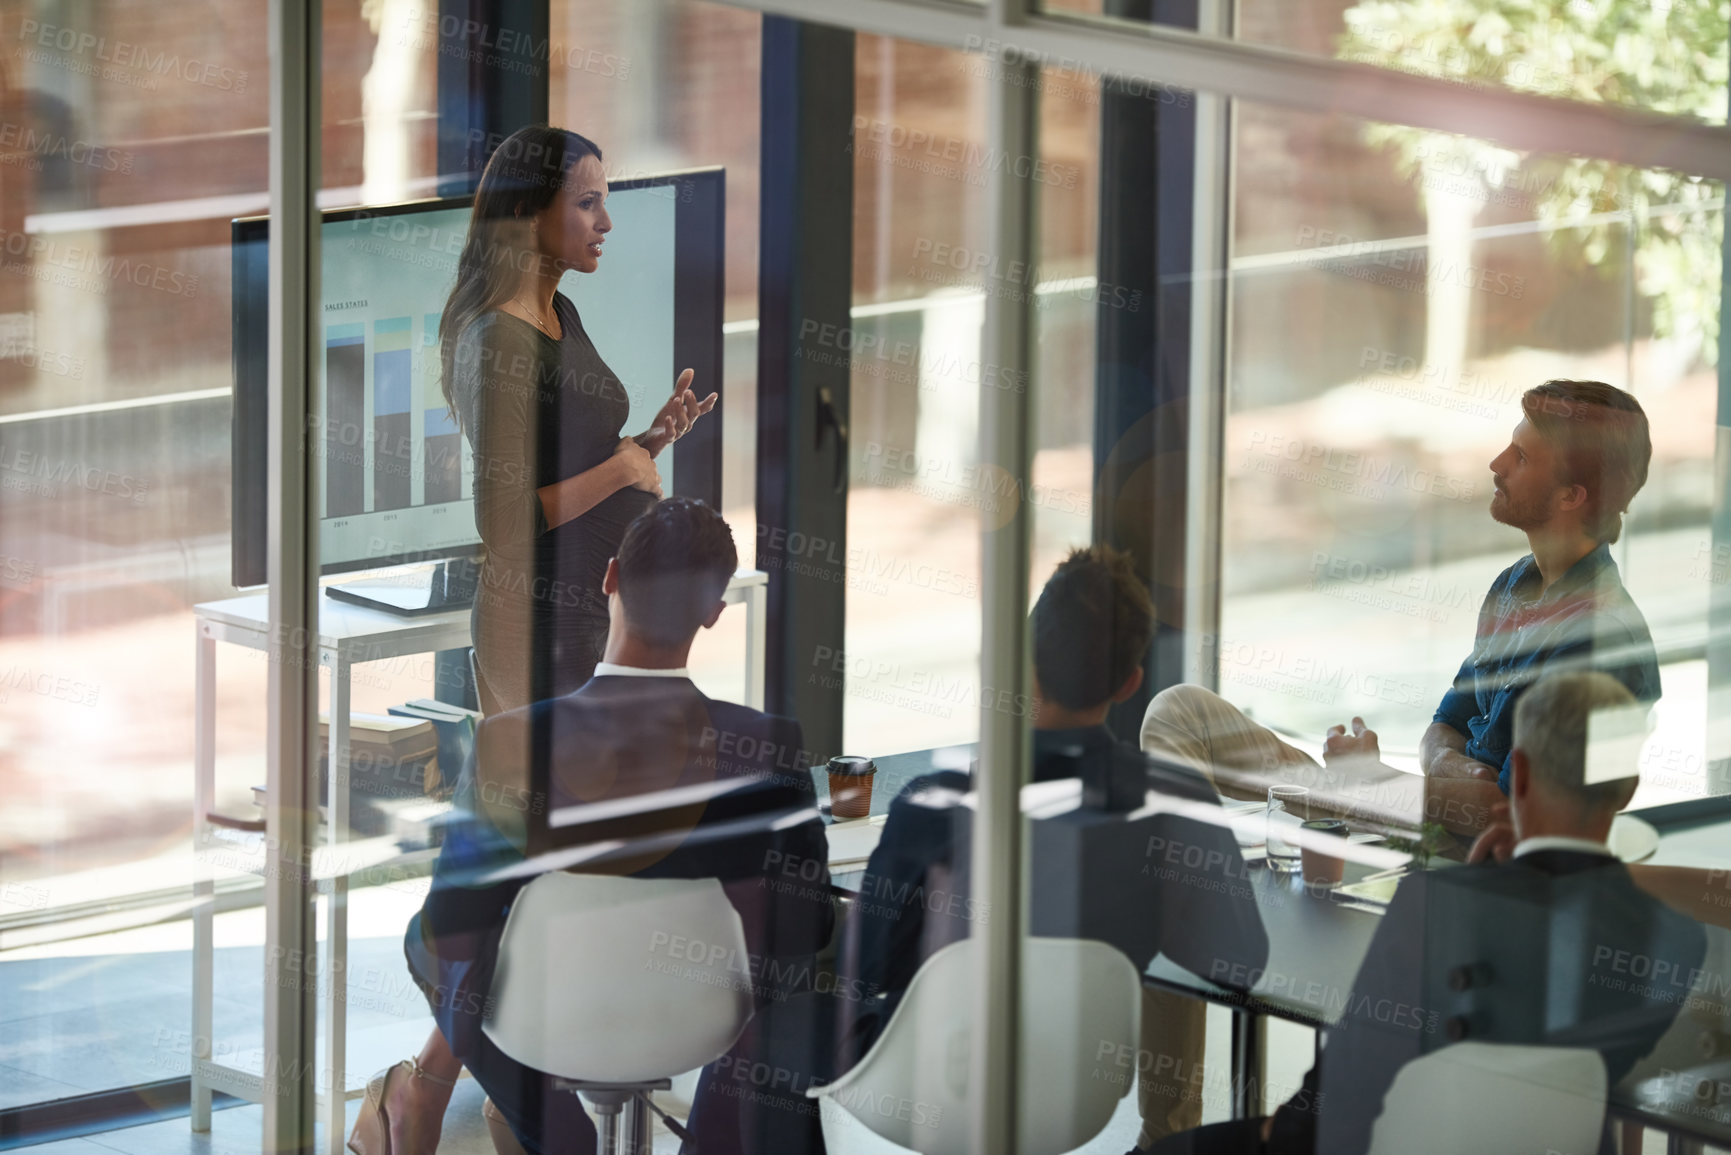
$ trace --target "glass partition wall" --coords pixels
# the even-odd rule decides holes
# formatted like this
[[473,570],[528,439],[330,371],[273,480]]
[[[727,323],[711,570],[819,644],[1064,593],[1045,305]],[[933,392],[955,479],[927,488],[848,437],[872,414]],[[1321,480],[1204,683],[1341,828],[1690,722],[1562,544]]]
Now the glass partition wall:
[[1634,395],[1651,416],[1652,460],[1646,482],[1632,502],[1612,554],[1653,635],[1663,687],[1636,807],[1714,794],[1707,772],[1707,642],[1714,476],[1719,266],[1723,203],[1719,181],[1497,147],[1485,141],[1246,103],[1239,105],[1231,290],[1233,315],[1223,440],[1222,607],[1218,655],[1221,691],[1272,728],[1319,741],[1326,727],[1358,715],[1376,719],[1386,754],[1412,759],[1440,695],[1465,656],[1490,582],[1527,548],[1519,531],[1488,516],[1493,460],[1506,444],[1526,389],[1552,378],[1603,380]]
[[[264,782],[267,667],[258,653],[228,658],[220,686],[197,681],[197,604],[230,597],[231,218],[266,211],[267,65],[263,10],[157,12],[148,4],[5,6],[0,201],[7,255],[0,276],[0,458],[0,553],[5,554],[3,764],[10,781],[0,872],[0,964],[6,1008],[0,1101],[16,1134],[41,1121],[76,1124],[83,1115],[185,1108],[186,1078],[203,1042],[194,1036],[193,887],[202,870],[190,838],[196,753],[217,768],[214,806],[256,820],[251,788]],[[264,920],[257,881],[225,876],[202,900],[214,918],[225,997],[211,1010],[227,1048],[257,1052]],[[338,187],[362,182],[358,72],[347,78],[349,102],[315,138],[331,150],[327,172]],[[401,180],[431,173],[426,156],[416,165],[417,124],[392,122],[402,139]],[[369,35],[358,13],[336,25],[355,42]],[[198,718],[215,722],[200,743]]]
[[[1585,66],[1564,87],[1539,88],[1519,78],[1560,51],[1575,16],[1560,16],[1530,40],[1517,28],[1481,62],[1476,80],[1419,52],[1373,58],[1328,32],[1329,12],[1306,35],[1347,64],[1313,86],[1318,74],[1291,55],[1245,51],[1210,79],[1183,56],[1226,62],[1218,36],[1169,35],[1129,27],[1131,18],[1219,32],[1221,14],[1135,6],[1089,26],[998,8],[972,45],[1001,89],[987,93],[988,150],[1038,139],[1026,183],[1037,195],[989,188],[978,225],[1000,244],[979,263],[986,308],[982,351],[1018,350],[1031,392],[1010,419],[982,388],[980,461],[1013,463],[1022,487],[1024,570],[993,541],[1005,527],[984,517],[982,685],[1022,665],[1026,698],[997,693],[983,703],[975,790],[972,899],[1010,854],[1022,883],[1008,893],[1010,929],[970,914],[959,932],[982,946],[976,1047],[1004,1044],[1016,1063],[975,1050],[987,1105],[974,1140],[988,1150],[994,1123],[1036,1146],[1115,1149],[1198,1122],[1260,1114],[1315,1099],[1310,1068],[1317,1026],[1338,1022],[1376,921],[1331,926],[1345,947],[1313,976],[1290,952],[1331,915],[1310,916],[1298,896],[1264,895],[1243,866],[1205,878],[1185,856],[1221,864],[1269,852],[1261,804],[1245,801],[1187,825],[1165,828],[1114,859],[1084,813],[1101,805],[1087,776],[1062,788],[1052,777],[1053,730],[1077,729],[1080,715],[1060,701],[1043,726],[1015,705],[1039,693],[1062,661],[1041,666],[1041,593],[1067,546],[1127,546],[1152,590],[1152,630],[1181,632],[1182,678],[1203,683],[1297,751],[1321,756],[1325,727],[1363,715],[1380,733],[1384,769],[1412,782],[1421,736],[1475,639],[1487,588],[1529,544],[1504,520],[1491,516],[1521,394],[1554,377],[1607,381],[1641,403],[1652,424],[1652,462],[1609,553],[1653,640],[1657,704],[1626,751],[1641,785],[1629,804],[1662,828],[1661,869],[1719,868],[1720,857],[1687,849],[1654,808],[1724,793],[1713,767],[1727,756],[1712,722],[1715,524],[1724,507],[1717,373],[1723,176],[1680,151],[1661,158],[1616,125],[1684,125],[1597,113],[1609,105],[1720,121],[1726,97],[1718,79],[1726,45],[1685,15],[1668,47],[1697,42],[1704,96],[1686,75],[1637,94]],[[1106,277],[1106,254],[1125,241],[1111,200],[1148,192],[1144,211],[1158,211],[1162,231],[1147,305],[1159,316],[1143,367],[1144,414],[1179,400],[1178,444],[1115,424],[1108,389],[1135,289]],[[1152,945],[1152,931],[1132,945],[1155,954],[1145,976],[1139,1023],[1085,1035],[1086,1057],[1063,1053],[1066,1014],[1097,1027],[1112,979],[1079,953],[1058,959],[1040,939],[1138,937],[1122,925],[1151,875],[1180,877],[1189,933]],[[1666,1018],[1672,1025],[1642,1066],[1613,1070],[1609,1113],[1628,1122],[1624,1150],[1682,1124],[1668,1083],[1701,1016]],[[1166,89],[1190,121],[1146,117],[1149,160],[1124,161],[1122,106],[1099,114],[1077,155],[1068,122],[1089,120],[1067,81],[1197,77],[1196,90]],[[1041,503],[1042,473],[1059,447],[1076,446],[1091,485],[1077,525]],[[1177,520],[1184,557],[1138,555],[1122,530],[1130,499]],[[1318,51],[1277,28],[1295,15],[1233,6],[1243,41]],[[1052,1078],[1094,1082],[1049,1119],[1020,1115],[1022,1103]],[[1449,77],[1454,90],[1416,86],[1381,106],[1372,95],[1403,87],[1351,65]],[[1098,183],[1098,221],[1082,198],[1035,175],[1069,165]],[[1068,331],[1048,304],[1090,272],[1091,301]],[[1247,991],[1257,1015],[1186,1014],[1180,1006]],[[1536,92],[1596,106],[1561,151],[1556,132],[1578,111],[1520,95]],[[1390,125],[1377,116],[1423,91],[1434,98],[1415,126]],[[1022,118],[1016,90],[1045,64],[1038,116]],[[1362,36],[1371,16],[1422,20],[1398,6],[1348,13],[1341,27]],[[1106,712],[1120,738],[1148,746],[1141,724],[1146,690],[1132,718]],[[1643,12],[1588,29],[1628,46]],[[1385,850],[1347,854],[1347,870],[1367,875],[1390,865]],[[1149,451],[1143,474],[1165,483],[1127,484],[1127,447]],[[1265,91],[1230,65],[1292,70]],[[1030,931],[1019,956],[1024,977],[991,956]],[[987,778],[1027,783],[1018,804],[1005,803]],[[1165,791],[1164,808],[1196,819],[1181,785]],[[1269,988],[1328,979],[1285,1002]],[[1676,907],[1705,922],[1706,890]],[[1080,270],[1060,267],[1080,226]],[[1033,609],[1028,649],[1008,641]],[[1032,244],[993,212],[1018,212]],[[1096,981],[1056,986],[1050,976],[1087,973]],[[943,19],[929,20],[929,36],[945,44]],[[1124,62],[1147,48],[1145,73]]]
[[[972,810],[961,935],[975,944],[955,1000],[974,1016],[949,1056],[972,1150],[997,1152],[1067,1139],[1111,1151],[1191,1123],[1265,1112],[1301,1093],[1317,1022],[1290,1000],[1256,1020],[1196,1001],[1191,977],[1267,995],[1268,966],[1242,938],[1183,958],[1255,880],[1228,867],[1190,927],[1127,976],[1116,959],[1048,949],[1054,908],[1119,922],[1138,891],[1114,865],[1101,885],[1086,851],[1111,839],[1066,822],[1084,796],[1042,780],[1055,729],[1086,729],[1089,702],[1054,698],[1026,619],[1070,550],[1114,544],[1152,597],[1143,684],[1104,716],[1131,746],[1154,691],[1199,682],[1299,748],[1320,751],[1324,728],[1363,715],[1395,769],[1417,769],[1419,736],[1472,641],[1486,587],[1526,547],[1487,513],[1493,468],[1529,387],[1549,378],[1595,378],[1633,393],[1652,420],[1652,466],[1611,554],[1651,630],[1662,691],[1639,754],[1638,809],[1726,794],[1726,517],[1720,342],[1726,32],[1712,6],[1571,4],[1493,38],[1439,23],[1430,5],[913,4],[891,0],[552,4],[524,48],[545,116],[600,142],[613,180],[717,164],[727,169],[721,505],[747,568],[754,558],[762,20],[792,18],[855,31],[848,523],[842,745],[957,773]],[[0,762],[15,774],[0,865],[1,1109],[17,1134],[88,1133],[168,1112],[131,1150],[208,1125],[235,1150],[339,1150],[371,1074],[423,1047],[434,1019],[402,963],[402,931],[423,903],[459,754],[391,750],[393,707],[466,706],[463,623],[428,644],[367,636],[323,662],[307,638],[341,629],[325,599],[298,638],[265,587],[234,585],[234,489],[269,482],[267,463],[235,461],[235,218],[267,213],[271,195],[271,46],[315,58],[319,209],[376,209],[460,189],[475,159],[449,143],[452,59],[501,50],[496,29],[447,5],[393,2],[325,8],[317,42],[296,46],[261,14],[127,4],[15,5],[6,11],[0,159],[0,508]],[[305,355],[325,376],[359,365],[360,513],[382,513],[379,375],[425,389],[436,348],[413,313],[404,337],[356,295],[330,312],[320,283],[270,313],[307,306]],[[1658,1129],[1688,1114],[1690,1059],[1680,1027],[1609,1098],[1615,1110]],[[272,532],[316,544],[343,453],[342,419],[306,410],[307,520]],[[733,608],[692,652],[694,682],[718,700],[749,695],[748,622]],[[1245,854],[1266,817],[1243,801],[1157,834],[1164,872],[1195,846]],[[305,842],[344,841],[295,870],[267,789],[298,773],[306,795]],[[453,1093],[445,1144],[487,1150],[478,1086],[466,1079]],[[1017,1114],[1032,1079],[1076,1078],[1092,1083],[1039,1119]],[[324,1097],[312,1120],[245,1107],[289,1083]],[[1722,854],[1703,836],[1655,862],[1718,870]],[[428,502],[429,450],[409,451],[407,508]],[[356,741],[407,777],[361,785]],[[1268,937],[1308,907],[1258,895]],[[295,662],[317,666],[317,700],[294,709]],[[312,746],[301,768],[278,763],[296,725]],[[313,1029],[287,1032],[300,993],[315,997]],[[287,951],[295,909],[311,910],[312,940]],[[349,761],[316,773],[332,731]],[[1139,236],[1127,196],[1155,220]],[[1126,245],[1149,263],[1126,276]]]

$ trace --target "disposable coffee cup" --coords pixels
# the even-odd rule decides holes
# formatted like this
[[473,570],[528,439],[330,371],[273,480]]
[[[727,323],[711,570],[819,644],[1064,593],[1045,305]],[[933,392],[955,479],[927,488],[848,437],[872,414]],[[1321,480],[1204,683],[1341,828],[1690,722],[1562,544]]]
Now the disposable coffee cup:
[[871,809],[872,786],[876,767],[870,758],[854,756],[835,756],[827,764],[832,815],[837,819],[855,819],[868,817]]
[[1302,847],[1302,871],[1305,884],[1319,886],[1334,886],[1342,881],[1345,863],[1344,857],[1333,855],[1313,846],[1317,835],[1338,837],[1344,841],[1348,833],[1346,823],[1338,819],[1318,819],[1303,823],[1301,828],[1307,836]]

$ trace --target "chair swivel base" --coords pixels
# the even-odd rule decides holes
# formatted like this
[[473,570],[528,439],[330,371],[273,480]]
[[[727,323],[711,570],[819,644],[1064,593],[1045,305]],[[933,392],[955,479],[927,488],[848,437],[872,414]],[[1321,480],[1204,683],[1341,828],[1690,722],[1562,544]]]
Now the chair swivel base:
[[587,1080],[555,1079],[555,1090],[581,1094],[594,1109],[597,1119],[597,1155],[652,1155],[652,1127],[646,1106],[648,1092],[671,1089],[671,1079],[663,1078],[622,1083]]

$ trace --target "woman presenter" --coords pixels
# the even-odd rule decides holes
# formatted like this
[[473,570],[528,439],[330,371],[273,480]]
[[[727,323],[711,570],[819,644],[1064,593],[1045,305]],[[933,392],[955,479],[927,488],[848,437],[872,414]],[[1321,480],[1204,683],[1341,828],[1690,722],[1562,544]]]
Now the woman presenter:
[[[530,125],[504,139],[481,175],[457,276],[440,321],[441,385],[473,452],[475,518],[485,550],[472,618],[479,702],[488,716],[572,691],[587,682],[604,651],[609,617],[601,580],[628,524],[662,496],[656,457],[716,406],[717,393],[698,401],[686,368],[647,432],[621,436],[631,406],[625,387],[600,356],[570,299],[556,291],[566,272],[596,273],[611,226],[600,148],[575,132]],[[374,1077],[347,1145],[361,1155],[433,1155],[460,1062],[437,1028],[418,1055]]]

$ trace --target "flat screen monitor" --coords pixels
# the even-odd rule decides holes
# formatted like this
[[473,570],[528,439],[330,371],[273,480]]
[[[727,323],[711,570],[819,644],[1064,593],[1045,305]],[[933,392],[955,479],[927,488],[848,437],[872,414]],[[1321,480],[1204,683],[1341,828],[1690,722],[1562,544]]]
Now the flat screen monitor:
[[[315,360],[315,470],[321,571],[330,575],[475,554],[481,548],[473,513],[471,448],[447,413],[439,382],[439,323],[468,224],[471,199],[464,197],[322,213],[320,355]],[[573,300],[599,353],[626,386],[632,403],[626,433],[641,432],[670,395],[679,370],[692,367],[699,396],[721,391],[724,278],[724,171],[714,168],[610,182],[607,206],[613,225],[601,267],[593,274],[567,274],[559,289]],[[268,217],[232,221],[234,361],[232,575],[238,588],[266,583],[268,398]],[[658,460],[665,493],[697,497],[719,507],[723,403]]]

